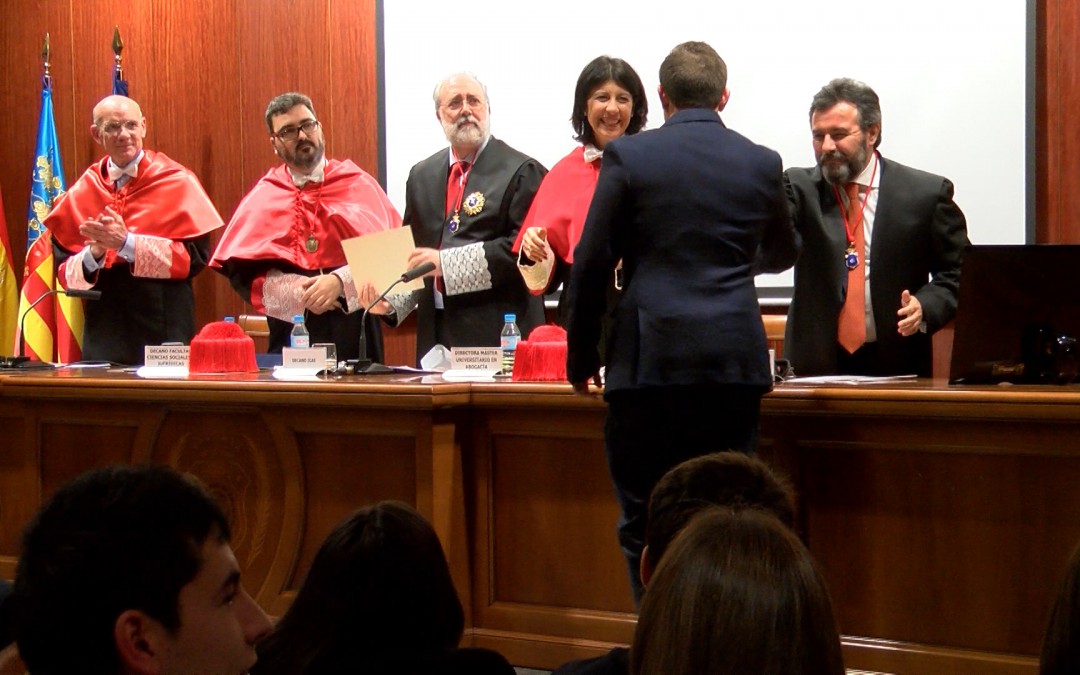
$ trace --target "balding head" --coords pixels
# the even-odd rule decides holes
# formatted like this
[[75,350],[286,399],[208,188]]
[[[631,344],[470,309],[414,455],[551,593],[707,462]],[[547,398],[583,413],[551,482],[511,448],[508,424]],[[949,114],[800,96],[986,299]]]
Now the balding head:
[[125,166],[137,157],[142,150],[146,132],[146,122],[139,106],[134,100],[124,96],[112,95],[101,100],[93,109],[93,123],[91,129],[91,134],[95,141],[101,144],[116,166]]

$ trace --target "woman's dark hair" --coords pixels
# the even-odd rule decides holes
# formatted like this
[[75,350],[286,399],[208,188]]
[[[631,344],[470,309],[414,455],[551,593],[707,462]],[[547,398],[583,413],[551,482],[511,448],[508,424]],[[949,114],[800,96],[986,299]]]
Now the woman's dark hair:
[[571,120],[577,142],[588,144],[595,144],[595,135],[588,121],[586,113],[589,96],[595,88],[609,81],[613,81],[631,94],[633,100],[631,116],[625,134],[632,135],[643,129],[647,119],[648,105],[644,87],[636,71],[624,60],[604,55],[593,59],[582,71],[577,81]]
[[825,584],[803,543],[773,516],[754,509],[737,511],[716,507],[695,515],[664,556],[646,590],[631,650],[632,675],[688,675],[708,672],[712,675],[844,675],[838,630]]
[[1080,672],[1080,545],[1072,553],[1066,574],[1054,603],[1046,630],[1040,656],[1040,675],[1062,675]]
[[310,570],[291,607],[271,635],[258,644],[258,662],[251,672],[255,675],[279,674],[300,675],[328,672],[365,672],[365,663],[386,663],[388,658],[443,653],[455,648],[463,635],[464,616],[441,545],[433,529],[423,517],[405,503],[386,501],[356,511],[329,534],[316,554]]

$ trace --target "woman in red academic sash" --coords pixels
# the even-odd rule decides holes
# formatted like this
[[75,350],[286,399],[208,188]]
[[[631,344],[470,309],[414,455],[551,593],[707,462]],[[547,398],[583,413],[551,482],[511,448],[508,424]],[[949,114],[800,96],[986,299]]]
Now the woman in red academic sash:
[[[531,292],[538,295],[553,291],[568,278],[568,272],[573,260],[573,250],[579,240],[599,174],[602,155],[607,144],[625,134],[636,134],[646,123],[648,108],[644,87],[638,75],[626,61],[608,56],[599,56],[585,66],[577,81],[571,120],[576,140],[582,144],[557,163],[545,177],[533,201],[514,246],[514,251],[518,253],[518,266]],[[560,298],[558,314],[561,324],[566,305],[565,294]]]

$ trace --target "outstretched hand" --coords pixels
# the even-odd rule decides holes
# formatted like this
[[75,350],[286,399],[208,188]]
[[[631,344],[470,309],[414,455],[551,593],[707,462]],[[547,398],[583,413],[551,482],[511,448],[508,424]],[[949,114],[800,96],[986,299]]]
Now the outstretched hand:
[[923,321],[923,315],[921,303],[916,296],[910,294],[908,290],[903,290],[901,297],[901,307],[897,313],[900,318],[898,322],[898,332],[903,336],[908,336],[912,335],[918,331]]

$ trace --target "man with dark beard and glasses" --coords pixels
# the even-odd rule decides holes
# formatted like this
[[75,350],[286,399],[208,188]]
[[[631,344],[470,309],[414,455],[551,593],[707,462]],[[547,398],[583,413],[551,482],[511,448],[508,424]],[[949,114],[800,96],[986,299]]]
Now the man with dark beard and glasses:
[[[309,98],[297,92],[276,96],[267,107],[265,118],[274,151],[285,163],[270,170],[242,200],[223,235],[210,265],[228,277],[235,290],[269,319],[269,352],[276,353],[289,344],[293,315],[303,315],[313,343],[333,342],[340,360],[358,358],[362,309],[341,244],[344,239],[401,226],[400,216],[377,181],[349,160],[326,160],[323,130]],[[381,360],[381,335],[376,318],[370,318],[366,327],[368,355]]]
[[431,262],[435,270],[427,275],[424,290],[395,295],[371,309],[394,324],[416,308],[418,312],[417,335],[417,361],[437,343],[447,347],[498,346],[505,313],[514,313],[523,336],[544,322],[542,298],[530,294],[520,277],[512,246],[546,169],[536,161],[489,134],[490,106],[486,87],[470,74],[458,73],[440,82],[433,93],[436,115],[451,146],[414,165],[406,185],[405,224],[412,226],[416,247],[408,262],[410,268]]
[[879,98],[869,86],[846,77],[832,80],[815,95],[809,111],[817,167],[787,169],[785,179],[795,226],[802,236],[803,251],[795,267],[795,286],[787,323],[784,351],[797,375],[846,374],[931,376],[931,335],[955,316],[962,253],[968,242],[965,217],[953,200],[953,185],[949,180],[890,161],[878,154],[882,128]]

